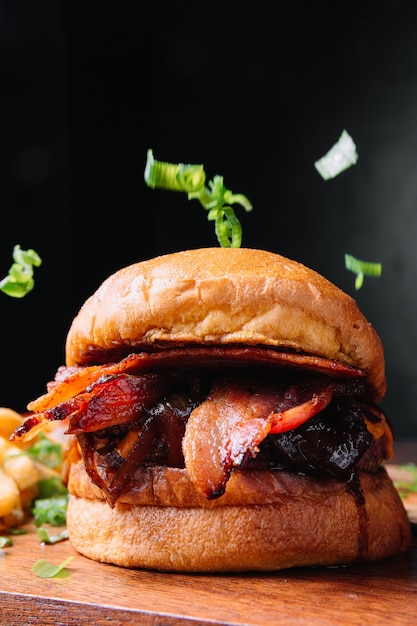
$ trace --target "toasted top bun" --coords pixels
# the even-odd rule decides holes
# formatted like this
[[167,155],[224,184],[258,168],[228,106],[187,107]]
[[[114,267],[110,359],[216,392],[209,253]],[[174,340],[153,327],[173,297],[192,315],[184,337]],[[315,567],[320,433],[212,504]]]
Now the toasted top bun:
[[66,361],[69,366],[108,362],[130,351],[153,350],[192,344],[203,345],[221,345],[228,344],[272,347],[293,350],[342,362],[360,368],[365,374],[375,402],[381,400],[386,390],[384,353],[381,340],[352,298],[316,272],[297,262],[264,250],[218,247],[189,250],[158,257],[131,265],[111,275],[85,303],[72,323],[66,341]]

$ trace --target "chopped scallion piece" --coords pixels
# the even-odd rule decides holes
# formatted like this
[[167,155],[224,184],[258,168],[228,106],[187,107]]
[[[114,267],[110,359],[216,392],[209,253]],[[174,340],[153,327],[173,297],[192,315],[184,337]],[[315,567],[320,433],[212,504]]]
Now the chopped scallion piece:
[[66,523],[66,514],[68,502],[68,495],[61,495],[48,498],[39,499],[35,500],[32,510],[35,525],[39,527],[43,524],[49,524],[53,526],[64,526]]
[[2,549],[6,547],[11,547],[13,544],[11,539],[9,538],[11,537],[0,536],[0,549]]
[[382,271],[382,267],[381,263],[367,262],[356,259],[353,255],[345,254],[345,266],[347,270],[351,271],[356,274],[355,287],[358,291],[362,287],[365,275],[377,277],[381,276]]
[[61,466],[63,458],[63,453],[62,446],[58,443],[50,440],[40,432],[33,446],[32,446],[25,451],[30,457],[47,467],[52,468],[56,468]]
[[34,285],[33,272],[33,266],[37,267],[41,265],[41,259],[37,253],[32,249],[26,250],[22,250],[20,245],[14,245],[13,258],[14,262],[9,271],[8,275],[0,281],[0,290],[11,297],[20,298],[24,296],[33,289]]
[[62,480],[59,476],[52,476],[47,478],[41,478],[38,482],[38,499],[45,499],[64,496],[67,497],[68,491],[65,485]]
[[333,178],[356,163],[358,159],[358,155],[356,150],[356,146],[351,137],[344,129],[339,139],[328,152],[328,153],[314,163],[317,170],[325,181],[326,180]]
[[149,187],[186,192],[189,200],[194,199],[199,200],[204,209],[208,210],[208,220],[215,222],[215,231],[219,244],[223,247],[240,247],[242,239],[242,227],[231,206],[233,204],[239,204],[248,212],[252,210],[252,204],[243,194],[234,194],[223,185],[223,177],[217,175],[205,186],[206,176],[203,165],[179,164],[174,164],[155,160],[151,148],[147,153],[147,160],[144,175],[145,182]]
[[50,535],[47,529],[43,527],[37,529],[37,533],[39,538],[42,543],[49,544],[54,544],[65,540],[69,537],[67,529],[65,529],[57,535]]
[[204,187],[206,176],[202,165],[178,164],[169,163],[155,160],[151,148],[147,152],[147,161],[144,175],[145,181],[150,188],[158,188],[179,191],[190,193],[195,191],[199,192]]
[[60,564],[61,565],[56,566],[44,559],[40,559],[32,566],[32,570],[34,574],[41,578],[52,578],[60,574],[63,569],[72,561],[73,557],[71,556]]

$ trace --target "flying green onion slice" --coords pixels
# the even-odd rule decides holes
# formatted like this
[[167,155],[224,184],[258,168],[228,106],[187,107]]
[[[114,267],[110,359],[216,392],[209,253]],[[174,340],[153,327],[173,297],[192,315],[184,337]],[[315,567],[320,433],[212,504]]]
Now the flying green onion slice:
[[14,262],[9,271],[8,275],[0,281],[0,290],[11,297],[20,298],[24,296],[32,290],[34,286],[33,271],[33,266],[37,267],[41,265],[41,259],[37,253],[32,249],[22,250],[20,245],[15,245],[13,251],[13,258]]
[[206,176],[203,165],[181,164],[175,164],[155,160],[151,148],[147,153],[147,160],[144,175],[145,182],[149,187],[184,192],[188,194],[188,200],[197,199],[208,212],[208,221],[215,221],[215,231],[220,247],[240,247],[242,240],[242,227],[233,209],[230,205],[239,204],[248,212],[252,210],[252,205],[246,196],[233,193],[224,186],[223,177],[216,176],[205,186]]
[[356,274],[355,285],[356,290],[358,290],[362,287],[364,280],[364,276],[372,276],[377,277],[381,276],[382,271],[382,267],[381,263],[367,262],[356,259],[353,255],[345,254],[345,266],[347,270],[351,271]]
[[317,170],[325,181],[326,180],[333,178],[356,163],[358,159],[358,155],[356,150],[356,146],[351,137],[344,129],[339,139],[328,152],[328,153],[314,163]]

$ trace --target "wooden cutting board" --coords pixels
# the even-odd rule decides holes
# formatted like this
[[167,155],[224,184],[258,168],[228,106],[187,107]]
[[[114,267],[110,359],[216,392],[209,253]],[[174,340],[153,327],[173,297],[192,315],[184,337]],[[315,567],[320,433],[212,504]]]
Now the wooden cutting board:
[[[0,624],[7,626],[21,625],[58,626],[93,624],[97,626],[141,624],[150,626],[237,625],[356,625],[411,625],[417,622],[417,539],[409,553],[377,563],[336,568],[300,568],[271,574],[201,575],[171,574],[124,569],[91,561],[75,553],[69,541],[45,546],[40,543],[34,527],[28,524],[28,534],[15,537],[13,546],[3,550],[0,556]],[[57,566],[70,556],[74,556],[62,577],[42,579],[32,574],[31,565],[43,557]]]
[[[112,625],[187,626],[220,624],[226,626],[257,626],[283,624],[287,626],[349,626],[409,626],[417,623],[417,534],[410,552],[378,563],[335,568],[301,568],[266,574],[188,575],[124,569],[91,561],[76,553],[68,541],[46,546],[40,543],[34,524],[27,524],[27,534],[13,537],[13,546],[0,551],[0,626],[54,626]],[[71,556],[72,560],[61,577],[39,579],[30,569],[37,560],[44,559],[58,565]],[[405,503],[413,529],[417,533],[416,495],[407,492]],[[404,467],[390,464],[387,468],[394,481],[412,480],[414,476],[404,473]],[[417,457],[417,447],[413,441],[413,448],[405,447],[403,456],[397,453],[397,464]]]

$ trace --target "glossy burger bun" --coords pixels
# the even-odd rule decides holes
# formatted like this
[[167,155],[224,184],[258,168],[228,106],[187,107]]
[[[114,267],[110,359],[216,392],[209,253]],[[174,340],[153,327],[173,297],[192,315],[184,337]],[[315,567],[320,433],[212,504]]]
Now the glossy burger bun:
[[190,572],[266,571],[301,566],[325,566],[379,560],[404,552],[410,545],[410,525],[399,496],[385,470],[381,467],[377,474],[359,473],[366,504],[364,508],[344,483],[333,480],[321,480],[290,473],[265,471],[247,472],[234,472],[224,495],[219,500],[207,501],[196,492],[185,470],[170,468],[145,469],[139,480],[140,488],[122,495],[114,508],[109,507],[98,488],[91,483],[81,462],[72,466],[68,485],[71,495],[67,515],[67,525],[73,548],[88,558],[125,567]]
[[[233,471],[223,496],[211,501],[198,494],[185,470],[161,467],[136,470],[134,479],[113,508],[105,501],[102,491],[90,481],[81,460],[71,465],[68,486],[71,495],[67,515],[68,534],[75,549],[89,558],[127,567],[138,567],[172,571],[203,572],[270,570],[309,565],[328,565],[381,559],[406,550],[410,544],[410,524],[397,492],[384,469],[375,474],[359,474],[366,503],[364,508],[343,482],[275,471]],[[385,393],[384,355],[380,338],[359,310],[354,300],[320,275],[298,263],[270,252],[250,249],[210,248],[179,252],[129,266],[108,278],[84,305],[69,330],[65,356],[69,366],[108,363],[135,351],[150,351],[186,345],[236,345],[278,347],[337,360],[361,369],[366,374],[370,396],[377,402]]]
[[209,346],[231,344],[274,347],[293,350],[338,361],[357,367],[366,374],[371,397],[377,402],[384,396],[386,388],[383,347],[378,335],[359,309],[352,298],[316,272],[297,262],[264,250],[219,247],[189,250],[158,257],[131,265],[110,276],[86,302],[73,322],[67,338],[66,349],[67,366],[103,363],[118,359],[131,351],[150,350],[193,344]]

